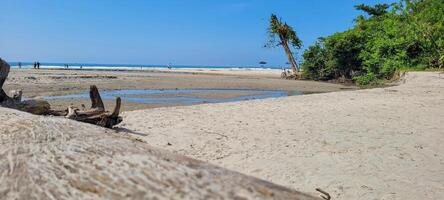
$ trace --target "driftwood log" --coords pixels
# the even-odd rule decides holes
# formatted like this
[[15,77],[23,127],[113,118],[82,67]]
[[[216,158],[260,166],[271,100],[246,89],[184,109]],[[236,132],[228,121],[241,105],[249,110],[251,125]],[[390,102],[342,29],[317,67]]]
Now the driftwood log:
[[100,200],[145,199],[225,199],[242,200],[246,199],[263,200],[269,199],[280,200],[323,200],[300,192],[209,164],[156,148],[128,134],[122,134],[92,126],[83,126],[71,120],[65,120],[55,117],[50,120],[43,120],[37,116],[0,107],[0,200],[12,199],[17,200],[51,199],[70,200],[87,199]]
[[5,61],[0,58],[0,106],[16,109],[38,115],[44,115],[63,116],[67,118],[108,128],[111,128],[115,125],[119,124],[122,120],[122,119],[119,115],[121,104],[121,100],[119,96],[116,100],[116,106],[112,112],[106,111],[98,90],[96,86],[92,85],[90,88],[91,108],[88,110],[80,110],[71,106],[65,110],[52,110],[49,103],[43,100],[29,100],[21,101],[22,91],[16,91],[12,92],[12,97],[8,96],[4,90],[2,89],[3,85],[7,78],[10,70],[10,65]]
[[7,77],[9,73],[10,67],[10,65],[0,58],[0,102],[4,102],[12,99],[6,94],[2,88],[3,85],[6,80]]
[[1,105],[5,107],[13,108],[27,112],[29,112],[35,114],[44,114],[50,109],[50,105],[46,101],[38,100],[33,100],[21,101],[22,92],[20,91],[16,91],[12,92],[12,97],[8,96],[2,87],[6,80],[8,76],[10,69],[10,65],[5,61],[0,58],[0,105]]
[[49,115],[60,116],[64,116],[64,117],[78,121],[84,122],[101,126],[111,128],[115,125],[119,124],[122,120],[122,119],[119,115],[121,104],[121,98],[117,96],[116,102],[116,106],[112,112],[106,111],[98,89],[95,85],[91,85],[90,90],[91,108],[87,110],[80,110],[74,107],[69,107],[65,110],[49,110],[48,113]]

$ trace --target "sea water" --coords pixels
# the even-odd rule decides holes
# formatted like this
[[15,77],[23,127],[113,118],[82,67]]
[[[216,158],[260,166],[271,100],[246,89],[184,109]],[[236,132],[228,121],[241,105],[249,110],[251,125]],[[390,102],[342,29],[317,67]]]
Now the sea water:
[[[213,66],[195,65],[191,66],[183,65],[157,65],[135,64],[105,64],[83,63],[40,63],[40,68],[51,69],[63,69],[67,64],[69,69],[103,69],[103,70],[107,69],[112,70],[126,70],[124,69],[131,70],[140,69],[171,68],[182,69],[186,68],[199,69],[204,69],[208,68],[213,69],[282,69],[282,67],[270,66],[263,67],[253,66],[236,67],[230,66]],[[21,68],[26,69],[33,68],[33,62],[21,62]],[[9,62],[12,68],[18,68],[18,62]]]

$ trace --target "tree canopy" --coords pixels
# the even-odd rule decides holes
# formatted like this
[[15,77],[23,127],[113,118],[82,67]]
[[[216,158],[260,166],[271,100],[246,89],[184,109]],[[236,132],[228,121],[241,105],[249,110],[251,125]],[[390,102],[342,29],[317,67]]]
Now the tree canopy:
[[293,48],[300,49],[302,46],[302,42],[297,35],[295,30],[290,26],[286,23],[281,21],[276,15],[272,14],[270,18],[270,24],[268,29],[269,37],[268,43],[264,46],[271,47],[282,46],[286,53],[288,58],[289,63],[292,65],[292,69],[295,74],[300,70],[296,62],[293,54],[290,48],[290,44]]
[[284,39],[284,41],[288,41],[294,48],[300,49],[302,46],[302,42],[297,35],[293,28],[286,23],[281,21],[275,14],[272,14],[270,18],[270,25],[268,29],[269,36],[269,40],[266,46],[271,47],[283,45],[282,44],[283,41],[277,41],[277,38],[282,39]]
[[353,27],[348,30],[331,35],[320,39],[303,53],[303,62],[302,67],[306,78],[318,80],[326,80],[342,78],[353,80],[362,85],[375,84],[385,79],[390,79],[397,70],[410,69],[444,68],[444,0],[406,0],[391,5],[379,4],[373,6],[363,5],[357,5],[356,9],[364,11],[368,16],[358,16]]
[[365,12],[369,15],[374,16],[379,16],[383,15],[387,13],[387,9],[391,6],[387,4],[377,4],[374,6],[370,6],[363,4],[360,4],[355,6],[355,7],[357,10],[361,10]]

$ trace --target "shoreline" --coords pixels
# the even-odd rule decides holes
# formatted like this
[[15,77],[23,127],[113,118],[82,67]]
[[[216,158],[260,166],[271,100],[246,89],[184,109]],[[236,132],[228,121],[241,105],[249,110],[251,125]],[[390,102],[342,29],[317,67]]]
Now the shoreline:
[[146,72],[173,73],[213,73],[218,72],[223,74],[230,71],[239,72],[251,71],[254,72],[263,72],[263,74],[269,73],[274,75],[278,74],[279,76],[283,69],[272,68],[258,67],[205,67],[170,67],[172,68],[164,67],[141,67],[109,66],[85,66],[81,68],[78,66],[70,66],[69,68],[65,68],[60,66],[44,66],[39,69],[33,69],[32,67],[20,68],[20,69],[16,66],[14,66],[10,69],[25,70],[29,69],[34,70],[54,70],[91,71],[121,72]]
[[[206,69],[192,70],[182,69],[179,71],[163,70],[167,72],[155,72],[147,71],[140,73],[136,71],[93,71],[87,70],[25,69],[12,69],[5,86],[6,91],[22,89],[25,98],[42,98],[46,96],[56,96],[74,94],[88,91],[90,85],[96,85],[101,90],[154,89],[230,89],[257,90],[275,90],[291,92],[296,91],[306,94],[328,92],[354,89],[358,88],[351,86],[347,86],[320,82],[308,81],[284,80],[279,78],[281,74],[271,70],[263,70],[259,71],[241,70],[230,71],[225,69],[215,71]],[[180,104],[170,105],[148,104],[129,102],[123,102],[123,111],[143,109],[168,106],[181,106]],[[75,99],[67,99],[65,100],[51,100],[50,103],[56,108],[65,108],[73,104],[78,107],[82,104],[88,105],[89,102]],[[109,101],[108,106],[113,106],[113,101]],[[237,92],[232,92],[225,95],[232,95]]]

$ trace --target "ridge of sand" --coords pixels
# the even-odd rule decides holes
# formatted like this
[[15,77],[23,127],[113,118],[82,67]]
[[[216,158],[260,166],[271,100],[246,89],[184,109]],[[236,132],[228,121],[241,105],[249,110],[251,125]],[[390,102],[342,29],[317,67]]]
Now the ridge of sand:
[[277,185],[189,158],[172,154],[150,146],[125,134],[87,124],[61,118],[37,116],[13,110],[0,107],[0,199],[21,199],[25,200],[38,199],[271,199],[293,199],[310,200],[318,199],[281,186]]
[[257,177],[293,188],[305,192],[311,192],[313,188],[319,187],[331,193],[334,199],[441,199],[444,194],[444,74],[433,72],[411,72],[406,75],[403,84],[398,86],[355,91],[348,91],[229,103],[199,105],[184,107],[160,108],[127,112],[123,114],[125,120],[121,127],[143,134],[137,137],[147,143]]

